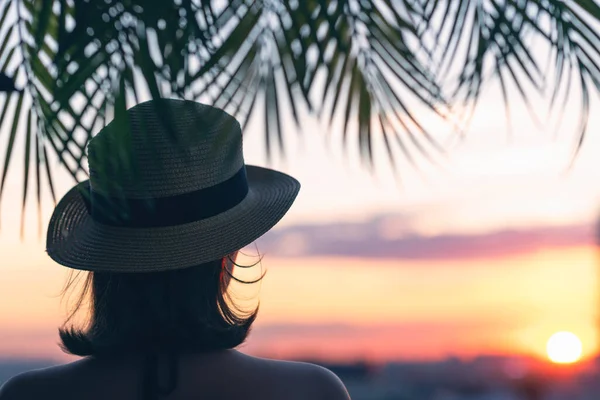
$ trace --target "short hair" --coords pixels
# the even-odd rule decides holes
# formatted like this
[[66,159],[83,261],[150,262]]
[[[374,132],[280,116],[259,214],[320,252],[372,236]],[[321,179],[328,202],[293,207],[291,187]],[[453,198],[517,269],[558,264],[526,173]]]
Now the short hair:
[[[251,311],[242,311],[231,298],[228,289],[230,279],[245,283],[257,283],[263,276],[252,282],[242,281],[234,277],[226,266],[227,259],[236,265],[230,256],[222,259],[187,268],[161,272],[131,273],[99,272],[88,272],[82,290],[70,315],[59,330],[62,350],[67,353],[80,356],[100,356],[165,350],[174,352],[191,351],[199,352],[234,348],[245,342],[258,311],[258,306]],[[70,322],[85,302],[89,302],[89,312],[83,327],[77,328]],[[72,277],[65,288],[65,293],[75,281]]]

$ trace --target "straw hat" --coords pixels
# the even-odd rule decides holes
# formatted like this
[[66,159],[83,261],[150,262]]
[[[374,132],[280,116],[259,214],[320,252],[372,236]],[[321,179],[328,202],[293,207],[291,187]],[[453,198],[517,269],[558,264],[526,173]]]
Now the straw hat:
[[[290,208],[300,188],[299,182],[290,176],[273,170],[244,164],[242,149],[242,135],[239,123],[224,111],[191,101],[161,99],[138,104],[126,112],[129,129],[120,129],[115,121],[111,122],[90,141],[88,148],[90,179],[75,186],[59,201],[50,221],[47,234],[47,253],[58,263],[74,269],[97,271],[130,272],[162,271],[188,267],[219,259],[248,245],[272,228]],[[134,169],[124,168],[120,160],[133,160]],[[164,124],[164,115],[171,115],[173,124]]]

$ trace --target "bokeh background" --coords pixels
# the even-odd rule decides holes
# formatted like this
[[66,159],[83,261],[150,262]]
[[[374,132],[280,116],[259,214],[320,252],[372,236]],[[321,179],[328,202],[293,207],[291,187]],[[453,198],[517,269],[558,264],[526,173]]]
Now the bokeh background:
[[[563,377],[551,381],[567,384],[596,369],[598,305],[597,291],[599,262],[595,240],[600,188],[600,138],[594,134],[600,127],[598,114],[591,114],[588,137],[571,168],[575,136],[568,132],[569,123],[576,124],[576,113],[565,109],[565,133],[551,134],[551,127],[535,125],[527,113],[516,107],[512,122],[515,135],[509,138],[500,90],[492,86],[483,96],[467,137],[451,145],[447,156],[415,168],[400,163],[397,176],[385,161],[370,171],[361,164],[357,155],[339,148],[335,125],[330,129],[314,119],[310,132],[297,132],[287,125],[285,132],[291,151],[267,163],[262,144],[262,120],[252,121],[245,134],[246,163],[275,167],[296,176],[303,185],[297,203],[281,223],[242,255],[241,262],[253,263],[257,248],[264,257],[260,267],[268,271],[262,283],[246,289],[232,287],[242,301],[260,301],[260,314],[250,340],[240,349],[255,355],[319,362],[332,367],[344,378],[355,398],[470,398],[530,399],[515,389],[527,377]],[[0,257],[0,382],[19,370],[71,360],[57,346],[57,328],[62,322],[70,304],[59,296],[69,271],[53,263],[44,252],[44,230],[53,206],[50,201],[42,203],[42,219],[38,219],[33,198],[24,217],[24,237],[19,236],[22,214],[19,166],[15,166],[1,208]],[[552,365],[546,354],[546,341],[555,331],[571,331],[583,341],[582,361],[564,366]],[[488,393],[488,389],[511,397],[442,397],[452,393]],[[71,177],[57,170],[57,192],[63,194],[72,184]],[[577,396],[585,396],[585,385],[577,384]],[[448,128],[441,124],[435,128],[443,136]],[[410,392],[421,384],[430,391]]]
[[[281,112],[285,152],[266,155],[265,148],[264,104],[258,105],[244,133],[246,163],[276,168],[297,177],[303,185],[295,206],[276,228],[245,250],[240,263],[255,263],[257,251],[264,257],[259,267],[237,273],[242,278],[268,271],[261,283],[249,287],[233,284],[232,289],[240,302],[254,305],[260,300],[260,312],[250,338],[239,350],[259,356],[316,362],[329,367],[341,377],[355,400],[596,400],[600,391],[600,363],[598,359],[600,296],[598,233],[600,217],[600,127],[599,102],[595,92],[591,95],[585,140],[575,156],[580,129],[581,89],[574,84],[563,107],[549,112],[545,96],[529,96],[534,119],[513,84],[505,97],[498,81],[486,85],[465,135],[458,135],[451,125],[434,116],[415,100],[409,105],[445,150],[429,159],[412,148],[414,160],[398,152],[395,165],[389,163],[381,134],[373,137],[373,167],[361,162],[359,146],[343,143],[344,122],[340,114],[330,124],[300,109],[301,131],[288,114]],[[72,361],[58,347],[58,330],[69,310],[69,299],[60,296],[69,271],[51,261],[44,252],[45,228],[53,208],[46,184],[39,215],[34,195],[22,204],[24,166],[14,157],[0,204],[0,384],[21,371]],[[547,340],[560,330],[571,332],[581,340],[582,354],[574,363],[558,364],[548,359]],[[75,183],[50,153],[58,198]],[[7,147],[9,123],[0,129],[0,150]],[[324,87],[326,77],[319,71],[313,86]],[[16,140],[14,154],[24,154],[24,140]],[[149,98],[148,92],[138,93],[140,102]],[[354,114],[348,129],[356,134]],[[533,48],[536,56],[549,49]],[[0,166],[7,157],[0,151]]]

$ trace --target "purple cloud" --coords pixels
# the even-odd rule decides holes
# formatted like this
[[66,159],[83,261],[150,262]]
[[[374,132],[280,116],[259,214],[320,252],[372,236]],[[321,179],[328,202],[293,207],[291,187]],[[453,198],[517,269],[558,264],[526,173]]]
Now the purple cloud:
[[[590,245],[595,242],[595,230],[592,224],[556,226],[542,226],[519,229],[501,230],[494,232],[478,234],[447,234],[435,236],[424,236],[408,231],[402,232],[403,217],[394,216],[385,216],[358,223],[342,223],[326,225],[299,225],[271,231],[257,242],[260,251],[269,255],[284,256],[345,256],[365,258],[418,259],[471,259],[495,257],[528,253],[543,249]],[[399,237],[391,238],[385,231],[395,224],[398,226]]]

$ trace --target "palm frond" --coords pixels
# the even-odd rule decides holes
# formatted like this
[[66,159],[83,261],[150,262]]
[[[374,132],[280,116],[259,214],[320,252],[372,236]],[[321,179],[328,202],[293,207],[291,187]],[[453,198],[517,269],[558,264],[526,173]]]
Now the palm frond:
[[[296,128],[303,128],[302,112],[312,112],[333,126],[334,121],[341,120],[343,144],[358,146],[365,164],[373,166],[380,144],[395,169],[399,158],[415,166],[424,159],[433,163],[446,152],[425,122],[431,116],[446,118],[459,105],[463,111],[459,125],[467,124],[486,85],[497,79],[507,108],[513,91],[533,113],[532,96],[547,96],[550,113],[566,104],[573,83],[581,88],[580,144],[586,131],[591,93],[600,91],[600,5],[591,0],[336,0],[331,2],[280,0],[168,0],[162,1],[0,0],[0,93],[0,131],[7,139],[0,191],[10,168],[15,141],[24,133],[25,164],[34,163],[38,205],[41,200],[41,178],[53,189],[52,172],[47,160],[55,156],[76,181],[86,175],[85,145],[110,116],[122,116],[129,97],[174,97],[207,101],[233,114],[246,126],[252,115],[262,109],[266,129],[265,143],[270,158],[276,151],[284,155],[286,119],[291,118]],[[549,46],[551,58],[543,62],[531,48],[532,41]],[[23,206],[29,193],[30,168],[25,166]],[[169,116],[161,113],[165,125],[170,126]]]
[[[549,100],[549,111],[553,111],[558,103],[564,104],[566,97],[557,102],[560,88],[566,86],[563,96],[569,96],[573,73],[581,89],[581,108],[578,150],[585,134],[587,114],[585,109],[591,85],[598,91],[600,72],[597,67],[600,54],[600,36],[597,32],[600,21],[600,7],[597,2],[585,0],[555,1],[489,0],[468,1],[427,0],[425,5],[432,10],[432,16],[443,16],[441,23],[427,25],[429,29],[437,39],[437,63],[440,67],[440,80],[452,83],[453,102],[461,102],[468,109],[475,107],[483,86],[494,79],[498,79],[502,89],[506,108],[509,102],[507,88],[509,84],[515,89],[535,119],[529,96],[533,94],[544,96]],[[543,70],[531,43],[537,43],[547,46],[554,58],[553,69]],[[452,74],[459,70],[456,80]]]
[[23,191],[22,200],[21,223],[21,239],[24,235],[25,217],[26,202],[28,197],[29,180],[30,176],[31,156],[31,134],[33,114],[31,108],[27,116],[27,124],[25,134],[24,159]]
[[[15,141],[20,118],[13,119],[13,121],[9,136],[4,159],[4,165],[2,171],[2,176],[0,180],[0,201],[4,192],[4,189],[9,166],[11,161],[12,151]],[[22,93],[18,95],[17,103],[15,109],[15,115],[21,117],[21,111],[24,97]]]

